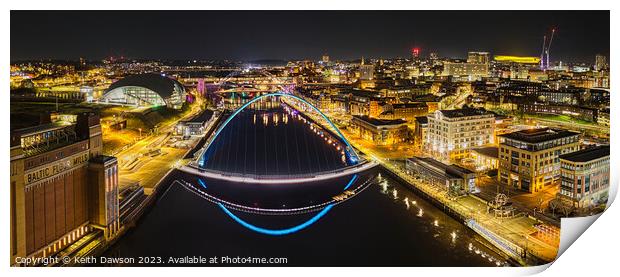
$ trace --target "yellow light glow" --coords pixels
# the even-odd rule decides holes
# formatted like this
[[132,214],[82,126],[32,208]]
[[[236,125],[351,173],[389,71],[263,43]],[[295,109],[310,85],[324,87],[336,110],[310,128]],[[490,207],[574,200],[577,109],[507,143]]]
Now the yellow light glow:
[[535,64],[540,62],[540,58],[538,57],[518,56],[512,56],[498,55],[493,57],[495,61],[504,62],[511,62],[529,64]]

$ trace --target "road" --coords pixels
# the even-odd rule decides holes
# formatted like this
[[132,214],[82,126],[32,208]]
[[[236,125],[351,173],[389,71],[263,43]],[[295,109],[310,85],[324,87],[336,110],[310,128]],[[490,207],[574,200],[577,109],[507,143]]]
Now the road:
[[[168,147],[164,145],[173,129],[179,121],[188,119],[202,112],[200,103],[196,103],[191,106],[191,111],[187,113],[182,117],[176,120],[172,120],[163,124],[159,128],[159,132],[155,134],[147,136],[141,140],[116,154],[119,164],[119,187],[121,188],[138,182],[144,187],[147,194],[151,192],[152,190],[171,168],[175,167],[178,161],[182,159],[184,155],[189,149],[185,148],[180,148]],[[195,137],[190,145],[196,144],[200,137]],[[153,151],[154,155],[144,155],[147,153],[151,153]]]

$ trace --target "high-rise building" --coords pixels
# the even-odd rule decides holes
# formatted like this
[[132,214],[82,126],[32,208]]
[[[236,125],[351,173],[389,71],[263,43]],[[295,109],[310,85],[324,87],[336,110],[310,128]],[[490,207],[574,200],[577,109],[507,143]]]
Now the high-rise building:
[[521,190],[531,192],[537,192],[549,186],[556,185],[559,183],[560,175],[560,155],[570,153],[578,150],[579,146],[579,133],[561,129],[538,128],[503,134],[499,135],[499,158],[498,181],[503,184],[508,185]]
[[475,63],[453,62],[444,62],[444,67],[443,74],[444,76],[465,77],[469,81],[479,80],[482,77],[489,77],[489,65],[482,63]]
[[560,156],[561,179],[560,194],[561,198],[567,201],[575,208],[586,208],[606,203],[608,196],[608,192],[610,181],[610,149],[609,145],[588,148]]
[[468,57],[467,62],[445,62],[444,65],[443,75],[448,76],[461,77],[465,77],[469,81],[477,80],[483,77],[489,77],[489,52],[468,52]]
[[[112,230],[118,226],[106,226],[105,222],[95,222],[91,215],[94,205],[104,206],[106,211],[116,211],[107,214],[113,219],[118,210],[118,200],[111,197],[96,200],[91,197],[102,188],[115,190],[116,181],[112,184],[104,182],[89,181],[89,176],[99,171],[95,168],[91,168],[91,160],[100,159],[103,146],[101,128],[98,115],[88,114],[78,114],[75,124],[48,123],[23,129],[16,130],[11,133],[10,149],[11,249],[11,265],[16,263],[15,257],[46,257],[57,253],[91,232],[100,232],[98,228],[104,226]],[[100,170],[108,168],[108,164]]]
[[322,58],[322,62],[324,63],[328,63],[330,62],[330,58],[329,55],[323,55]]
[[596,71],[600,71],[606,69],[607,67],[607,61],[606,56],[599,54],[598,53],[595,57],[595,69]]
[[467,63],[482,64],[488,64],[489,62],[489,52],[468,52],[468,56]]
[[433,113],[428,115],[428,129],[424,148],[428,150],[430,154],[441,160],[448,161],[453,161],[462,159],[467,157],[471,148],[482,146],[493,142],[495,115],[492,113],[483,109],[467,108],[452,110],[438,110]]

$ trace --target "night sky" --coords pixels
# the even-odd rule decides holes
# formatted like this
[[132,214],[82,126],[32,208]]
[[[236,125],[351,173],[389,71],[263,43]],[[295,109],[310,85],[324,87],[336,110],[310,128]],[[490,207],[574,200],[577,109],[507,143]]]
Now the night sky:
[[263,59],[320,59],[320,55],[327,54],[333,59],[356,59],[360,57],[409,57],[411,47],[418,46],[425,57],[433,50],[443,57],[465,58],[467,51],[489,51],[494,55],[519,55],[540,56],[543,35],[555,27],[557,31],[551,50],[551,61],[594,62],[594,54],[601,53],[609,56],[610,42],[610,11],[373,11],[105,11],[11,11],[11,60],[48,59],[100,59],[111,56],[123,56],[133,58],[179,59],[225,59],[249,61]]

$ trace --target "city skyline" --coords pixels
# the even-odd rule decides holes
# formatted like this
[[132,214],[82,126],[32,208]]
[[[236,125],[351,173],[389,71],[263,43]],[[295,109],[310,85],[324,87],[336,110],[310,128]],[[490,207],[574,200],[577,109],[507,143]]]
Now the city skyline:
[[258,13],[243,11],[118,11],[111,12],[91,11],[60,11],[53,13],[42,11],[11,11],[11,61],[51,59],[64,60],[97,60],[112,56],[137,59],[188,60],[234,60],[239,61],[320,59],[325,53],[335,60],[354,60],[362,57],[381,58],[411,57],[411,50],[418,47],[422,57],[428,57],[430,52],[438,53],[441,58],[465,58],[468,51],[487,51],[494,55],[539,56],[542,49],[543,36],[555,28],[556,32],[551,50],[551,62],[592,63],[596,54],[609,55],[609,36],[603,35],[609,33],[609,11],[265,11]]
[[397,11],[11,11],[10,126],[10,266],[248,266],[418,266],[517,267],[550,264],[561,254],[563,219],[603,214],[614,196],[610,154],[612,92],[608,27],[609,12],[592,11]]

